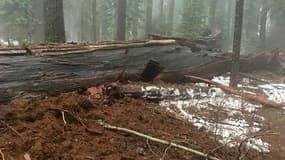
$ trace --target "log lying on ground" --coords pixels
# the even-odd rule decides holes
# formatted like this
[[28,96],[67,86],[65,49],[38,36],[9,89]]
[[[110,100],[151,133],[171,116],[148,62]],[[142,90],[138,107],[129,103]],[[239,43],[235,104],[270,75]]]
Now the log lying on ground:
[[186,46],[192,49],[193,52],[204,50],[221,50],[221,45],[219,44],[221,40],[221,38],[220,34],[210,35],[206,37],[201,37],[197,39],[189,39],[177,37],[172,37],[155,34],[149,34],[149,36],[151,39],[158,40],[172,39],[177,41],[177,43],[183,46]]
[[152,46],[167,45],[176,44],[176,41],[171,39],[163,39],[165,40],[161,40],[139,41],[132,41],[128,43],[126,42],[122,42],[106,43],[108,42],[103,43],[87,44],[89,43],[77,44],[56,44],[44,46],[45,45],[34,45],[27,47],[22,48],[16,47],[6,47],[0,48],[0,55],[27,55],[48,56],[54,56],[70,54],[89,53],[102,50],[115,50],[131,48],[139,48],[143,47]]
[[[3,55],[0,55],[0,102],[8,101],[15,97],[23,96],[33,94],[42,94],[55,95],[61,92],[73,91],[79,88],[86,88],[103,82],[107,80],[112,80],[125,70],[125,75],[127,79],[139,80],[140,76],[148,61],[152,59],[157,61],[163,69],[161,74],[156,78],[169,82],[186,82],[190,79],[185,78],[184,75],[197,75],[205,77],[215,76],[226,73],[230,71],[230,55],[206,51],[192,52],[189,48],[177,44],[172,40],[168,41],[132,42],[119,42],[112,44],[102,44],[94,50],[90,50],[82,52],[81,47],[90,47],[90,43],[86,46],[81,44],[76,48],[76,44],[68,44],[68,48],[65,44],[50,45],[46,46],[36,46],[42,50],[47,49],[39,55],[44,56],[4,54],[11,50],[2,51]],[[242,58],[243,72],[248,72],[257,69],[264,69],[268,67],[267,64],[270,55],[263,54],[258,56]],[[79,50],[68,55],[67,52],[55,50],[58,49],[66,50],[71,48]]]
[[186,76],[196,80],[202,81],[208,84],[217,86],[218,87],[227,92],[232,94],[237,95],[249,101],[251,101],[262,104],[262,105],[271,107],[280,108],[285,106],[285,104],[280,104],[266,98],[266,97],[260,95],[250,94],[252,93],[243,92],[237,89],[230,87],[224,85],[207,79],[195,76]]

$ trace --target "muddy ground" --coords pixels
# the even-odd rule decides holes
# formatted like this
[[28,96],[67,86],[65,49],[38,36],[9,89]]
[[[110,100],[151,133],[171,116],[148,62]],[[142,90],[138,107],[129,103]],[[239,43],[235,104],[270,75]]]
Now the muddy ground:
[[[48,159],[55,160],[117,160],[152,160],[156,159],[175,160],[201,160],[205,158],[175,148],[149,141],[143,138],[127,133],[105,129],[98,124],[98,120],[106,122],[113,125],[130,129],[152,136],[174,142],[207,153],[211,153],[215,148],[220,147],[220,149],[211,154],[223,160],[236,160],[239,154],[238,147],[231,148],[222,145],[217,141],[215,141],[212,135],[200,129],[171,113],[167,112],[165,108],[143,99],[123,98],[119,98],[109,97],[105,95],[91,96],[86,92],[82,93],[75,92],[69,93],[64,93],[56,97],[40,97],[28,99],[17,99],[5,105],[0,105],[0,152],[1,150],[0,159],[11,160],[44,160]],[[285,137],[282,133],[285,132],[284,124],[285,120],[283,110],[270,109],[265,108],[260,111],[266,118],[266,127],[264,130],[281,133],[281,134],[268,137],[264,137],[271,143],[271,152],[265,154],[252,151],[248,153],[245,159],[284,159],[285,147],[284,141]],[[255,75],[265,78],[269,78],[267,74],[256,73]],[[64,113],[64,117],[62,111],[69,111]],[[278,75],[273,75],[279,78]]]

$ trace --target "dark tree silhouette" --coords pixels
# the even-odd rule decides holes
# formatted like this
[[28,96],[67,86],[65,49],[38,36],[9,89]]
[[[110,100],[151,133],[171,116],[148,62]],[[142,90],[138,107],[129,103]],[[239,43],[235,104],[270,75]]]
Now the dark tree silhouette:
[[48,42],[65,42],[65,32],[64,23],[63,4],[63,0],[44,0],[44,14],[45,34],[45,41]]
[[119,40],[125,40],[126,38],[126,14],[127,4],[127,0],[119,0],[118,3],[118,9],[117,26],[117,35],[116,39]]
[[240,65],[240,56],[241,44],[242,32],[243,18],[243,14],[244,0],[236,0],[236,8],[235,21],[234,34],[233,49],[232,62],[231,77],[230,82],[230,86],[235,87],[237,86],[238,82],[238,76]]

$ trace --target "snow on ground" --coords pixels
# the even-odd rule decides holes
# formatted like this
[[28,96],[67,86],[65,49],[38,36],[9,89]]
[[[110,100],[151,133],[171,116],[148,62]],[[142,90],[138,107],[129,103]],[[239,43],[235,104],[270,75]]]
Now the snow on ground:
[[[239,145],[242,141],[255,133],[261,131],[262,127],[262,123],[265,119],[256,112],[262,107],[261,105],[253,104],[243,100],[237,96],[224,93],[221,89],[201,83],[197,83],[195,87],[185,86],[183,89],[179,88],[166,88],[154,86],[142,87],[142,91],[145,93],[145,97],[152,98],[149,91],[160,93],[162,101],[160,103],[161,106],[166,106],[168,111],[174,113],[190,122],[197,127],[211,133],[222,143],[232,147]],[[248,88],[262,90],[268,98],[277,102],[285,102],[285,84],[272,84],[253,86],[249,85],[251,80],[247,79],[243,79],[241,83],[237,86]],[[254,149],[260,152],[269,152],[270,145],[259,138],[250,138],[247,143],[247,147]],[[229,77],[218,76],[213,78],[214,81],[227,85],[229,84]]]

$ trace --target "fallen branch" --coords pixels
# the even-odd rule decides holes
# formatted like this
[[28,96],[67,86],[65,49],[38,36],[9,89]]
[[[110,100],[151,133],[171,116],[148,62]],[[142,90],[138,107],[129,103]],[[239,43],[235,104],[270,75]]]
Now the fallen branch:
[[239,153],[236,159],[237,160],[241,160],[247,155],[245,154],[244,154],[242,150],[244,146],[244,144],[246,144],[250,139],[259,138],[257,137],[262,137],[270,135],[280,135],[280,133],[264,133],[262,134],[258,134],[250,136],[244,139],[240,144],[238,148],[238,151]]
[[[102,126],[107,129],[118,131],[120,131],[132,134],[140,137],[145,138],[154,142],[160,143],[166,145],[170,146],[168,147],[173,147],[186,151],[190,152],[195,154],[206,158],[206,157],[209,155],[204,153],[191,148],[186,147],[175,143],[164,140],[146,135],[136,131],[125,128],[124,128],[113,126],[102,121],[98,121],[98,123]],[[208,157],[208,158],[212,160],[219,160],[218,158],[211,156]]]
[[220,88],[225,91],[235,95],[237,95],[249,101],[251,101],[259,103],[265,106],[273,107],[275,108],[279,108],[284,107],[284,103],[277,103],[273,101],[268,99],[265,97],[261,95],[257,95],[240,91],[240,90],[218,83],[211,80],[195,76],[185,76],[193,79],[201,81],[211,85],[214,85]]
[[22,135],[15,129],[7,123],[5,121],[1,120],[0,121],[2,124],[3,124],[17,135],[24,141],[24,139]]
[[265,84],[269,84],[270,82],[263,80],[260,79],[245,73],[238,73],[243,77],[248,78],[261,83]]

